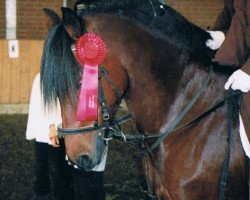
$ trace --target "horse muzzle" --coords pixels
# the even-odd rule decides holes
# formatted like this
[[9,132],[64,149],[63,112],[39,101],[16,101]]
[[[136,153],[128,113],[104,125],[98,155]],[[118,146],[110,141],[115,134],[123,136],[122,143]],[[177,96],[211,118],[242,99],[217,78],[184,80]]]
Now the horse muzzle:
[[[99,137],[97,137],[96,142],[96,150],[90,154],[85,153],[81,155],[79,155],[75,164],[76,164],[79,169],[82,169],[86,171],[90,171],[94,169],[95,169],[101,162],[103,167],[100,168],[104,168],[106,163],[107,151],[107,146],[106,141]],[[104,166],[103,164],[104,162]],[[98,166],[97,168],[99,168]]]

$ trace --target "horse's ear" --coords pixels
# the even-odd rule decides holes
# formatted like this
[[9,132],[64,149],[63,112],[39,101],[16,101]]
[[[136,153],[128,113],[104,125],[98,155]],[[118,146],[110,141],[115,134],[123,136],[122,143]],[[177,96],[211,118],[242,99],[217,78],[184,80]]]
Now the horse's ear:
[[50,28],[52,28],[60,22],[60,17],[52,10],[47,8],[43,8],[43,11],[46,17],[46,26],[49,31],[52,29]]
[[85,32],[84,22],[82,18],[78,17],[76,13],[72,10],[69,8],[62,7],[61,9],[63,14],[63,23],[66,30],[70,37],[74,40],[75,40],[81,35]]

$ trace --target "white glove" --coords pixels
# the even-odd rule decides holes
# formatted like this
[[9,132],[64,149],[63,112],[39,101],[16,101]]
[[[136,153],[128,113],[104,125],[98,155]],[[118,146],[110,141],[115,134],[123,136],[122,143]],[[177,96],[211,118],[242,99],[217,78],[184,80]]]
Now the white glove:
[[223,32],[219,31],[207,31],[210,35],[212,39],[208,39],[206,42],[206,46],[213,50],[215,50],[219,48],[225,39],[225,34]]
[[224,87],[227,91],[231,85],[232,90],[241,90],[243,92],[248,92],[250,89],[250,76],[246,73],[239,69],[240,70],[235,71],[229,78]]

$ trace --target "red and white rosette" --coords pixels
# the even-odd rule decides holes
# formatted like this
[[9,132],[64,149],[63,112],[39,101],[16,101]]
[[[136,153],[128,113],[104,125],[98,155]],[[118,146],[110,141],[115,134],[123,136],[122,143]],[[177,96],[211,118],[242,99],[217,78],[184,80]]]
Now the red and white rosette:
[[93,121],[97,120],[98,112],[98,66],[105,58],[107,50],[106,51],[106,46],[104,42],[98,35],[91,33],[86,33],[79,38],[76,42],[76,56],[79,63],[83,65],[83,71],[81,87],[80,92],[76,117],[76,120],[81,121]]

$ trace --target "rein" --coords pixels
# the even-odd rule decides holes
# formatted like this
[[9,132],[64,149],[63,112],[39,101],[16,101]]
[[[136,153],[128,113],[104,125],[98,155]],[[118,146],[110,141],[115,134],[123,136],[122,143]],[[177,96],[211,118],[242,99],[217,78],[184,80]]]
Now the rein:
[[[226,155],[223,164],[220,180],[218,198],[219,200],[223,200],[225,195],[225,191],[228,177],[230,160],[231,154],[231,143],[232,133],[231,128],[232,130],[233,114],[233,101],[231,98],[228,102],[227,107],[228,107],[227,122],[227,139],[228,145]],[[229,91],[230,96],[233,92],[233,91],[231,88]]]
[[[156,136],[151,136],[147,138],[159,138],[151,147],[144,151],[146,152],[143,153],[149,153],[153,151],[163,140],[167,138],[169,134],[180,130],[198,121],[211,113],[215,111],[222,106],[229,100],[233,97],[234,97],[243,93],[239,91],[233,94],[229,95],[226,97],[218,101],[202,113],[180,127],[174,129],[170,129],[168,130],[164,133],[160,135]],[[176,120],[177,122],[177,119]]]

